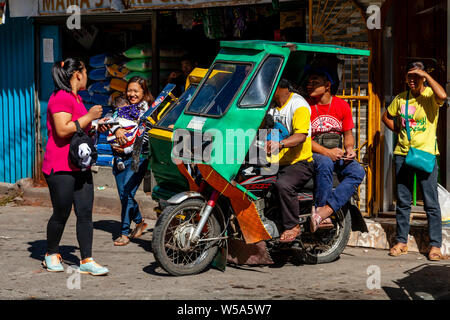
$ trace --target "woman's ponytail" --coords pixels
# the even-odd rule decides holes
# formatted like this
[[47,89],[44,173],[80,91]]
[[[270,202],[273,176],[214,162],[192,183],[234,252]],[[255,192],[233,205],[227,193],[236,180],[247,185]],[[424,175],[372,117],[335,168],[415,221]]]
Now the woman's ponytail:
[[70,81],[75,71],[79,71],[81,72],[85,66],[81,59],[73,58],[68,58],[62,61],[55,62],[52,68],[52,75],[55,87],[54,93],[60,90],[63,90],[71,93],[72,89]]

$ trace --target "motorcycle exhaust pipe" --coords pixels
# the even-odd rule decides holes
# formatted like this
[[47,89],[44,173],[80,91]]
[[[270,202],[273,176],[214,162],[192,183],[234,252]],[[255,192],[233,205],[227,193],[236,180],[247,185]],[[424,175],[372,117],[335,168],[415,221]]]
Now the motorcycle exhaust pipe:
[[202,213],[201,214],[201,218],[199,223],[197,227],[191,237],[190,241],[194,243],[195,243],[199,240],[200,234],[206,223],[214,207],[219,196],[220,195],[218,191],[214,190],[212,193],[210,198]]

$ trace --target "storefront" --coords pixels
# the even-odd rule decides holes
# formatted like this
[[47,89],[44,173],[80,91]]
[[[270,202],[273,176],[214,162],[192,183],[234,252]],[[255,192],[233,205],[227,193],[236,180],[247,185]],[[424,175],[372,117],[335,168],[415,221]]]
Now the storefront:
[[[36,134],[34,177],[36,181],[42,178],[40,170],[47,138],[46,133],[46,117],[47,103],[53,89],[51,69],[54,62],[70,56],[80,57],[87,63],[89,76],[88,95],[82,95],[87,107],[97,104],[103,105],[105,112],[110,110],[111,97],[123,90],[127,79],[134,74],[142,75],[147,78],[153,95],[157,95],[166,82],[170,72],[180,69],[180,58],[187,54],[195,58],[198,66],[208,67],[218,52],[220,40],[245,39],[287,40],[301,42],[305,42],[304,14],[306,2],[283,0],[208,1],[200,0],[178,1],[124,1],[76,0],[68,1],[46,0],[35,1],[25,0],[9,1],[13,17],[27,16],[34,26],[35,38],[34,46],[36,102],[35,108]],[[127,74],[122,74],[118,65],[127,67]],[[138,45],[143,46],[143,50],[139,50]]]

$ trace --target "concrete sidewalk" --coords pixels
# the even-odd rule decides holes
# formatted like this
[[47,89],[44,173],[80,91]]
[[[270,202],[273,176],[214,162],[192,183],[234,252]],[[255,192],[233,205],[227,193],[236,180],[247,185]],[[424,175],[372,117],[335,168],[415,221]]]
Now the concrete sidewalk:
[[[100,167],[99,173],[93,173],[94,183],[94,203],[93,214],[114,214],[120,216],[121,210],[121,204],[116,187],[115,181],[110,168],[106,167]],[[0,198],[6,195],[17,195],[11,201],[19,205],[32,206],[52,207],[49,191],[47,186],[36,186],[31,179],[21,179],[14,184],[0,183]],[[157,219],[153,209],[157,206],[156,202],[152,200],[150,193],[145,193],[143,189],[143,183],[142,183],[136,194],[135,199],[138,203],[142,214],[144,218],[153,219]]]

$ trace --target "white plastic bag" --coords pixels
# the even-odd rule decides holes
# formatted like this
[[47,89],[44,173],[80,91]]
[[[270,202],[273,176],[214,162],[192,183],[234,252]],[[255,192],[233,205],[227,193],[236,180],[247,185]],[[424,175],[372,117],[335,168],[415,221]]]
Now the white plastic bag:
[[440,207],[441,209],[442,223],[446,225],[450,225],[450,194],[444,187],[439,184],[438,185],[438,195]]

